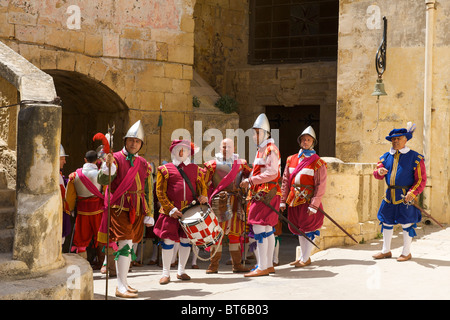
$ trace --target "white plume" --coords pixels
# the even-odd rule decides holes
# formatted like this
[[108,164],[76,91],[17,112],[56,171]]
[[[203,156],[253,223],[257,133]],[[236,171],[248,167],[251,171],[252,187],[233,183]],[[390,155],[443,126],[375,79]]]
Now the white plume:
[[408,122],[407,125],[406,130],[407,128],[407,132],[409,132],[413,133],[415,131],[416,127],[416,125],[411,122]]

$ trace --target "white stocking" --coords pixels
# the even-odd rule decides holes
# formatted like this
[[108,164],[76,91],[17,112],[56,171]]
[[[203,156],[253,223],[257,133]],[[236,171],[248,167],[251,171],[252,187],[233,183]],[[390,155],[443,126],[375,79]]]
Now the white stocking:
[[181,275],[185,273],[185,268],[187,261],[188,261],[191,249],[189,239],[187,238],[180,238],[179,256],[178,267],[178,275]]
[[409,235],[408,231],[403,230],[413,225],[411,224],[402,224],[403,232],[403,246],[402,255],[407,256],[410,254],[410,250],[412,241],[413,238],[409,236]]
[[[274,235],[272,234],[266,238],[262,238],[262,242],[257,241],[257,251],[258,269],[263,270],[273,266],[273,255],[275,242]],[[255,235],[271,232],[273,229],[271,226],[253,225],[253,230]]]
[[393,225],[391,225],[383,223],[384,228],[383,229],[383,247],[381,253],[386,254],[384,253],[388,253],[391,249],[391,242],[393,234]]
[[301,256],[299,260],[302,262],[307,262],[310,257],[311,252],[313,247],[313,244],[309,242],[306,238],[302,236],[298,236],[299,238],[300,247],[301,251]]
[[[118,291],[122,293],[123,293],[127,292],[128,288],[127,277],[131,259],[131,253],[127,256],[123,255],[119,255],[117,260],[116,261],[117,280],[118,286]],[[132,240],[119,240],[118,243],[118,251],[127,245],[131,248],[133,244],[132,245]]]
[[171,262],[173,265],[177,259],[177,255],[179,250],[180,245],[180,241],[179,243],[178,241],[174,243],[173,256]]
[[280,241],[276,241],[276,237],[275,240],[275,245],[273,259],[273,263],[277,263],[276,264],[279,262],[279,253]]
[[[174,251],[173,246],[176,242],[169,239],[164,239],[163,241],[161,257],[162,257],[163,266],[162,275],[168,277],[170,277],[170,267]],[[165,250],[164,246],[172,246],[172,247],[168,249],[166,248]]]
[[198,247],[194,245],[192,248],[192,249],[194,252],[192,259],[191,265],[193,266],[197,264],[197,256],[199,252],[199,251]]

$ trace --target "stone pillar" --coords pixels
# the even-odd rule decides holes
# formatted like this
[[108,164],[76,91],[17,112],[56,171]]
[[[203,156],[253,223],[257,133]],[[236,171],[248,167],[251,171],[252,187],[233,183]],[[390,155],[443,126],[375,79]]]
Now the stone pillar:
[[13,259],[24,261],[31,271],[47,270],[59,267],[64,264],[61,253],[62,231],[62,209],[61,194],[59,188],[59,155],[62,111],[60,106],[51,104],[41,104],[37,102],[21,106],[18,117],[17,156],[17,211],[15,225],[15,236],[13,250]]

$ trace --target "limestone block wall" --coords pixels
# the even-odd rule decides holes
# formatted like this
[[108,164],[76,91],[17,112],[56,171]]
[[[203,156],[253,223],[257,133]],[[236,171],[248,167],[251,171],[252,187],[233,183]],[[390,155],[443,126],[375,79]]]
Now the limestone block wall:
[[[13,189],[15,188],[16,174],[16,147],[17,117],[19,106],[13,106],[11,107],[0,108],[0,170],[5,171],[6,183],[6,187]],[[4,78],[0,78],[0,107],[5,106],[12,105],[17,103],[17,89]]]
[[[336,82],[335,84],[336,62],[319,62],[315,63],[288,65],[273,65],[237,67],[228,69],[226,75],[226,90],[236,97],[239,104],[240,127],[246,130],[252,126],[257,116],[266,110],[266,106],[280,106],[293,107],[305,105],[320,105],[320,151],[322,156],[334,156],[335,107]],[[296,137],[292,137],[292,144],[296,143]],[[298,128],[299,135],[304,128]],[[288,154],[282,155],[283,159],[287,158]]]
[[51,0],[49,1],[26,1],[0,2],[0,39],[35,65],[42,70],[62,70],[80,73],[106,86],[118,95],[128,108],[128,123],[117,134],[120,138],[132,123],[141,118],[145,129],[147,142],[143,150],[144,156],[150,159],[157,158],[159,135],[157,125],[161,102],[165,119],[163,134],[163,151],[167,156],[171,132],[177,128],[192,128],[192,117],[188,116],[192,111],[192,98],[190,94],[190,83],[192,76],[194,33],[193,7],[195,1],[189,0],[145,1],[105,0],[66,2]]
[[[378,224],[377,215],[378,209],[385,191],[385,185],[384,181],[376,180],[372,174],[376,166],[374,163],[346,163],[336,158],[323,157],[327,164],[327,183],[326,192],[322,202],[325,211],[358,241],[366,241],[375,238],[380,231]],[[324,218],[324,225],[321,230],[321,248],[351,244],[355,243],[329,220],[330,219]]]
[[224,1],[222,0],[197,0],[194,7],[195,33],[194,61],[196,70],[215,90],[221,94],[230,94],[229,88],[226,88],[226,71],[230,68],[247,65],[248,43],[249,7],[249,1],[237,0]]

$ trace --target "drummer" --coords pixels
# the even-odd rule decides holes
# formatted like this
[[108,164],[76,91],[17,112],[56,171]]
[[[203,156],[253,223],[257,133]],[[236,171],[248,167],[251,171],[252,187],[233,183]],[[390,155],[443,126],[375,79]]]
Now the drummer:
[[[208,197],[215,214],[218,218],[221,227],[228,236],[229,244],[229,250],[231,258],[233,272],[248,272],[251,268],[245,268],[241,263],[241,258],[240,237],[245,230],[245,210],[243,210],[241,203],[242,198],[239,193],[239,184],[243,178],[248,178],[252,169],[250,168],[245,159],[239,159],[239,155],[234,153],[234,140],[227,138],[221,141],[221,153],[217,153],[214,159],[209,161],[204,164],[205,182],[208,187]],[[222,252],[222,243],[217,244],[210,250],[211,256],[211,262],[205,273],[217,273]]]
[[[170,266],[173,254],[175,242],[180,242],[178,265],[177,279],[184,280],[191,280],[185,271],[185,266],[190,255],[191,245],[187,236],[180,225],[179,220],[182,216],[182,210],[191,204],[195,199],[202,203],[207,203],[207,189],[203,179],[202,173],[199,167],[191,162],[191,157],[199,150],[190,141],[184,140],[174,140],[171,144],[170,149],[172,162],[159,167],[157,172],[156,193],[161,206],[158,219],[154,227],[154,234],[161,239],[163,269],[161,278],[159,282],[161,285],[170,283]],[[184,179],[180,171],[183,171],[188,179],[189,183]],[[191,190],[191,186],[195,194]]]

